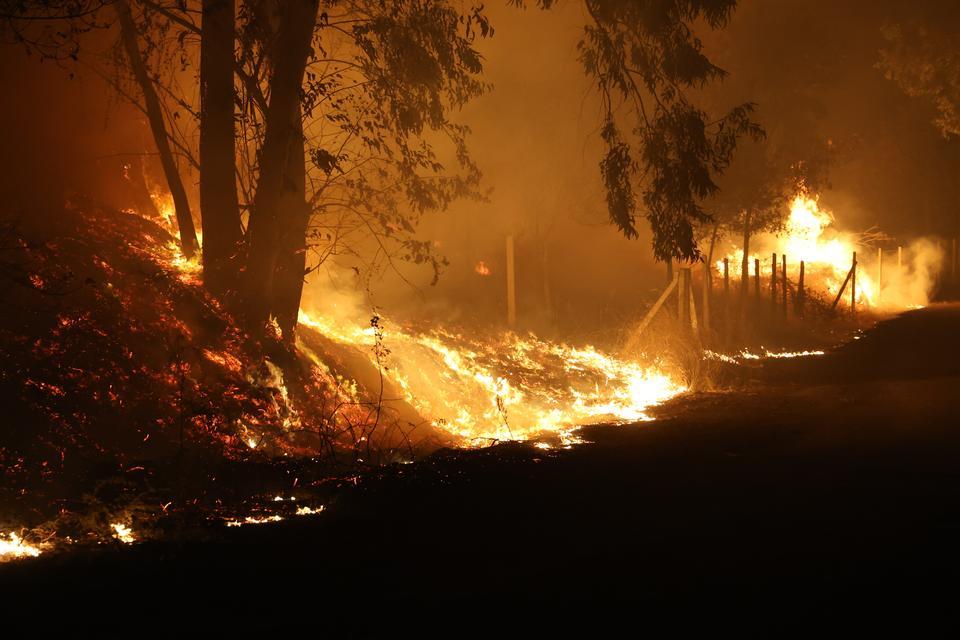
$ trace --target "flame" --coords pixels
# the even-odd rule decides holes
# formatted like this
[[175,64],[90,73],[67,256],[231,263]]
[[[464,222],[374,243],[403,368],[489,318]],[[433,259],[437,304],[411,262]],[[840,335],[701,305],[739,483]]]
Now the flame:
[[385,333],[385,338],[390,354],[381,363],[373,351],[376,332],[372,327],[362,328],[358,324],[300,311],[300,322],[342,342],[360,348],[402,392],[405,400],[433,425],[460,439],[466,445],[492,440],[522,440],[553,432],[565,442],[573,441],[572,429],[581,425],[600,422],[632,422],[649,420],[648,409],[686,390],[684,385],[655,365],[647,366],[605,354],[591,346],[581,348],[508,333],[484,340],[437,329],[426,333],[397,329]]
[[[856,278],[857,303],[893,310],[920,308],[928,303],[944,258],[943,247],[935,240],[920,238],[886,253],[862,246],[863,237],[836,229],[834,215],[821,207],[817,197],[802,192],[791,201],[789,216],[782,231],[776,235],[764,233],[756,234],[750,243],[756,250],[750,257],[749,276],[754,277],[753,260],[760,259],[762,277],[770,278],[770,253],[787,257],[787,279],[795,288],[799,277],[799,262],[805,261],[805,288],[809,291],[821,291],[831,301],[838,293],[851,267],[853,252],[858,250]],[[730,274],[740,278],[743,248],[735,248],[728,256]],[[849,284],[842,299],[843,304],[849,304],[850,291]],[[722,273],[724,263],[722,259],[716,262],[717,271]],[[781,265],[777,265],[779,281]]]
[[242,519],[228,519],[224,521],[227,527],[238,527],[251,524],[265,524],[273,522],[278,522],[284,520],[283,516],[275,515],[269,516],[248,516]]
[[15,559],[27,557],[38,557],[41,553],[41,549],[26,542],[15,533],[10,533],[5,536],[0,535],[0,562]]
[[[301,310],[299,321],[333,340],[357,348],[400,392],[403,400],[424,420],[468,445],[492,440],[529,439],[548,432],[558,435],[562,442],[574,442],[573,429],[584,424],[603,422],[632,422],[649,420],[649,408],[686,390],[686,386],[664,370],[660,363],[642,363],[618,358],[590,346],[576,347],[511,333],[479,339],[441,330],[418,332],[391,325],[387,335],[367,322],[368,314],[348,314],[325,298],[323,314]],[[333,374],[325,362],[298,338],[297,349],[314,363],[314,377],[326,380],[339,396],[335,418],[351,423],[369,420],[369,402],[360,402],[360,385]],[[296,435],[306,417],[288,390],[283,370],[267,359],[263,371],[246,374],[249,381],[274,391],[271,414],[280,418],[284,432]],[[159,244],[154,258],[176,273],[185,284],[200,284],[200,261],[185,259],[176,240]],[[241,441],[251,449],[259,449],[263,439],[256,416],[245,415],[236,423]],[[173,200],[166,193],[152,196],[171,236],[179,239]],[[227,351],[202,350],[203,358],[236,374],[244,364]],[[485,276],[493,272],[484,261],[477,262],[475,272]]]
[[[768,234],[757,234],[752,245],[762,247],[763,256],[757,253],[750,255],[749,265],[759,258],[761,266],[761,276],[770,277],[770,254],[787,257],[787,278],[795,286],[799,277],[799,262],[805,261],[805,288],[818,288],[833,296],[839,292],[852,265],[853,252],[857,250],[857,241],[853,235],[840,232],[834,228],[834,218],[831,213],[820,208],[817,198],[804,194],[797,194],[791,202],[790,211],[783,230],[775,236]],[[859,255],[856,284],[858,304],[876,305],[877,301],[876,285],[862,263],[865,256]],[[732,274],[740,276],[743,256],[743,248],[738,248],[727,257]],[[716,268],[722,273],[723,259],[716,261]],[[782,264],[777,264],[778,279],[782,277]],[[750,276],[754,275],[751,265]],[[845,292],[850,292],[849,285]]]
[[112,523],[110,526],[113,531],[113,537],[122,543],[129,544],[133,543],[136,539],[130,527],[121,523]]
[[[174,239],[168,242],[164,247],[166,255],[158,256],[180,274],[179,278],[186,284],[201,285],[200,275],[202,271],[201,257],[198,253],[192,258],[188,258],[183,254],[180,244],[181,237],[179,227],[176,218],[176,211],[172,196],[169,192],[155,191],[149,195],[161,218],[160,224]],[[202,247],[202,230],[196,230],[197,240]]]

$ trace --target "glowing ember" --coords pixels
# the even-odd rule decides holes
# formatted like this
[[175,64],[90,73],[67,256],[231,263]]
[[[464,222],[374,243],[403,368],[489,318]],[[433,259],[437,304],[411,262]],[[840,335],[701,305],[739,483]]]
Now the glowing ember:
[[272,522],[278,522],[283,520],[283,517],[276,515],[266,516],[261,517],[251,516],[246,517],[242,520],[232,519],[225,520],[227,527],[237,527],[250,524],[264,524]]
[[15,559],[27,557],[35,557],[40,556],[41,549],[26,542],[14,533],[10,533],[5,536],[0,536],[0,562]]
[[774,352],[766,349],[760,354],[753,353],[745,349],[738,354],[734,355],[730,355],[719,353],[709,350],[704,350],[704,357],[708,359],[716,360],[730,364],[739,364],[744,360],[783,359],[818,356],[824,355],[826,351],[818,350],[790,351],[780,352]]
[[[825,352],[820,350],[815,350],[813,351],[783,352],[775,352],[765,351],[763,358],[764,357],[777,359],[782,358],[794,358],[825,355]],[[744,357],[747,356],[746,352],[743,353]]]
[[325,507],[322,505],[315,509],[305,506],[299,507],[295,512],[297,516],[312,515],[319,514],[325,510]]
[[110,525],[113,532],[113,537],[122,543],[129,544],[135,542],[136,538],[134,536],[130,527],[121,523],[114,523]]

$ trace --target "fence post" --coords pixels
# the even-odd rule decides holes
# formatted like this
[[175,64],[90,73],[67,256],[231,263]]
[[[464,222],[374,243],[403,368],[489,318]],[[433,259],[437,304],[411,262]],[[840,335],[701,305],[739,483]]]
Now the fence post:
[[755,258],[754,265],[755,263],[755,276],[754,280],[755,288],[755,296],[757,300],[757,304],[759,305],[760,295],[760,262],[759,258]]
[[776,294],[777,288],[777,253],[772,253],[771,270],[770,292],[771,298],[771,308],[775,311],[777,304],[777,298]]
[[883,266],[883,262],[882,247],[878,247],[877,252],[877,262],[878,266],[877,275],[877,289],[876,306],[879,306],[881,296],[882,288]]
[[723,260],[724,288],[724,294],[725,304],[729,304],[729,258],[725,257]]
[[702,304],[703,304],[702,319],[703,328],[705,337],[709,334],[710,328],[712,285],[712,267],[706,260],[704,263],[704,284]]
[[787,258],[785,254],[782,257],[782,266],[781,270],[782,280],[782,294],[783,314],[786,318],[788,314],[788,297],[787,274]]
[[856,316],[856,294],[857,290],[856,285],[857,257],[857,253],[855,250],[853,254],[851,272],[851,315]]
[[804,314],[804,295],[805,297],[804,288],[805,262],[801,260],[799,268],[798,288],[796,306],[798,317],[803,318]]

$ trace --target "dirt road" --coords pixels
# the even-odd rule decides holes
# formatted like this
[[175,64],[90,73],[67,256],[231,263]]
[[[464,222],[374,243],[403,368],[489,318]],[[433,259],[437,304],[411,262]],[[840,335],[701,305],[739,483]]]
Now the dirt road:
[[231,530],[211,542],[141,545],[125,551],[26,563],[0,571],[0,587],[46,599],[80,593],[109,603],[119,597],[136,599],[137,589],[174,594],[178,606],[240,606],[253,599],[259,608],[364,599],[387,605],[405,602],[422,614],[431,608],[543,599],[573,605],[586,599],[624,599],[636,605],[737,602],[828,607],[850,601],[884,603],[922,597],[927,603],[950,602],[960,571],[960,305],[943,305],[904,314],[825,356],[777,362],[751,370],[741,391],[693,395],[660,408],[658,421],[637,426],[588,428],[584,434],[589,443],[566,451],[545,451],[523,445],[506,445],[486,450],[444,453],[417,464],[389,470],[344,495],[320,517]]

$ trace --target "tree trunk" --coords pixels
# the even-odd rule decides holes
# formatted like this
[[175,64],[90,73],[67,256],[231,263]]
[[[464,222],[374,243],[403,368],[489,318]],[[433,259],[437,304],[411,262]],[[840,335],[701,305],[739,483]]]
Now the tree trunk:
[[710,335],[710,317],[712,286],[712,269],[714,252],[719,229],[719,224],[715,223],[712,231],[708,254],[704,267],[704,279],[702,297],[702,314],[703,334],[706,340]]
[[160,102],[149,76],[138,44],[136,27],[131,16],[129,4],[124,0],[118,0],[115,7],[118,17],[123,45],[132,70],[143,95],[145,109],[164,172],[174,203],[182,251],[187,258],[192,258],[198,250],[198,244],[188,199],[169,144]]
[[201,103],[199,150],[200,156],[200,206],[203,236],[203,274],[205,286],[216,294],[221,295],[236,288],[239,270],[238,259],[242,235],[236,184],[234,113],[234,47],[235,9],[233,0],[203,0],[200,57],[200,83]]
[[299,0],[284,4],[277,41],[279,47],[274,59],[273,73],[270,82],[270,101],[266,115],[264,141],[260,154],[260,175],[249,223],[249,254],[245,283],[246,303],[248,318],[254,325],[266,321],[273,311],[275,277],[281,240],[285,233],[281,231],[282,218],[281,209],[285,195],[296,194],[297,190],[288,178],[291,174],[289,160],[293,154],[291,145],[301,146],[302,140],[299,106],[303,76],[311,48],[312,35],[318,11],[318,0]]
[[306,182],[305,149],[299,103],[296,110],[296,136],[289,146],[286,175],[283,181],[288,188],[284,190],[278,210],[278,219],[280,230],[270,312],[276,317],[284,339],[291,342],[295,334],[306,268],[306,255],[307,249],[306,236],[310,212],[306,199]]
[[741,283],[740,298],[738,302],[738,317],[742,319],[745,309],[749,286],[749,246],[751,234],[751,215],[749,211],[745,211],[744,216],[743,239],[742,243],[743,249],[743,254],[741,266]]

